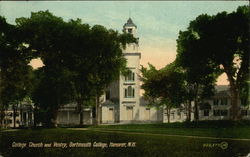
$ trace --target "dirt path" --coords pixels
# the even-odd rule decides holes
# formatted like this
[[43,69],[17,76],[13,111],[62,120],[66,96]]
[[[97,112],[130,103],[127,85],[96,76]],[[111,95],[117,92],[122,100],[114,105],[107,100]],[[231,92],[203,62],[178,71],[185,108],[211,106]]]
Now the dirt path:
[[5,130],[1,130],[0,132],[9,132],[20,131],[20,129],[3,129]]
[[138,132],[129,132],[118,130],[120,131],[114,130],[110,130],[96,129],[80,128],[70,128],[68,129],[75,130],[88,130],[100,132],[111,133],[116,133],[136,135],[142,135],[157,136],[172,137],[176,137],[191,138],[202,139],[206,139],[223,140],[240,141],[250,141],[250,139],[236,138],[232,138],[216,137],[200,136],[181,135],[177,135],[163,134],[146,133]]
[[89,130],[91,129],[85,128],[68,128],[66,129],[73,130]]

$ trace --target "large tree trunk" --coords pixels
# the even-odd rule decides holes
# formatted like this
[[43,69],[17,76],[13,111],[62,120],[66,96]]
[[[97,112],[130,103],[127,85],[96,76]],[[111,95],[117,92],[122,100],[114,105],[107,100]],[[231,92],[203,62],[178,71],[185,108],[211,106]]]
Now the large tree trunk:
[[96,109],[95,114],[95,125],[99,125],[98,120],[99,122],[98,118],[99,120],[99,116],[98,111],[99,105],[97,101],[97,99],[99,99],[97,95],[96,97],[96,104],[95,111]]
[[59,108],[55,108],[52,110],[51,117],[49,127],[57,127],[58,124],[57,123],[58,109]]
[[83,124],[83,106],[82,101],[80,98],[77,103],[79,110],[78,110],[80,117],[79,121],[79,125],[82,126]]
[[83,111],[80,111],[80,126],[81,126],[85,125],[83,123]]
[[[37,125],[37,110],[35,106],[33,113],[34,111],[34,127],[38,126]],[[21,115],[22,115],[22,114],[21,113]]]
[[200,89],[199,84],[195,84],[195,90],[194,105],[194,121],[199,121],[199,114],[198,105],[198,101],[199,89],[199,87]]
[[83,120],[83,106],[84,105],[80,104],[80,126],[84,125]]
[[77,103],[79,110],[80,111],[78,111],[80,116],[79,125],[82,126],[83,124],[83,100],[80,98],[79,98]]
[[23,110],[21,106],[20,109],[19,116],[20,114],[19,128],[22,124],[23,120],[23,115],[22,117],[23,113]]
[[5,114],[5,110],[3,105],[1,105],[1,109],[0,118],[0,122],[1,128],[4,128],[4,122]]
[[13,116],[14,126],[12,127],[16,128],[16,106],[13,104],[12,108],[13,106]]
[[195,99],[194,102],[194,120],[197,121],[199,120],[199,116],[198,103],[197,99]]
[[228,78],[230,86],[231,102],[230,115],[230,119],[236,121],[240,119],[239,110],[240,112],[239,103],[238,105],[239,93],[239,89],[236,83],[237,82],[233,77],[232,71],[229,67],[228,69],[227,66],[223,65],[223,66],[225,70],[225,72]]
[[[41,116],[40,116],[42,114],[39,112],[39,109],[37,104],[34,104],[34,127],[37,127],[37,124],[39,124],[41,122]],[[40,116],[40,117],[39,116]]]
[[101,117],[100,104],[100,97],[98,93],[96,96],[96,125],[102,124],[101,123]]
[[169,124],[170,122],[170,107],[166,107],[167,115],[167,120]]
[[189,122],[191,121],[191,102],[192,101],[188,100],[187,113],[187,117],[186,121]]
[[230,118],[235,121],[239,120],[240,118],[239,112],[240,110],[238,103],[239,95],[239,93],[237,89],[234,85],[231,85],[230,91],[231,93],[231,111],[232,115],[230,115]]

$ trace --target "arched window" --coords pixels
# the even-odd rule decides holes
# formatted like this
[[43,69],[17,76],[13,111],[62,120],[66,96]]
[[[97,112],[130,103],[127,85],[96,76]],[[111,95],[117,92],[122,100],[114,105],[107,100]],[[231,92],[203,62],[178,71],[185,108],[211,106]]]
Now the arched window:
[[128,33],[132,34],[132,28],[129,28],[128,31]]
[[128,89],[128,96],[131,97],[133,92],[133,90],[131,86],[129,86]]
[[107,90],[105,91],[106,99],[107,100],[111,99],[110,98],[110,90]]
[[125,76],[125,81],[134,81],[135,79],[135,73],[130,71],[128,74],[128,75]]
[[129,87],[125,88],[125,98],[133,98],[134,96],[135,91],[133,87],[131,86],[127,86]]

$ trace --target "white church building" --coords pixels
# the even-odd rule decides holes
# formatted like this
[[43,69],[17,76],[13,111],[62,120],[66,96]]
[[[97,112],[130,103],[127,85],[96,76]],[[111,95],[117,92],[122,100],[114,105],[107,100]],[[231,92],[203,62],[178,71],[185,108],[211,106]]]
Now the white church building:
[[123,26],[123,32],[130,33],[138,40],[137,45],[136,43],[128,44],[125,50],[123,50],[124,57],[127,59],[127,67],[130,71],[127,76],[120,75],[119,80],[113,82],[107,90],[104,97],[104,102],[102,105],[102,123],[135,123],[158,122],[162,122],[162,111],[152,107],[148,107],[144,100],[140,95],[140,65],[141,53],[139,52],[139,39],[137,36],[137,26],[133,22],[130,17]]
[[[127,59],[127,67],[131,72],[126,76],[120,75],[119,79],[110,84],[104,95],[100,98],[101,106],[101,123],[105,124],[112,123],[129,123],[152,122],[163,121],[162,115],[162,111],[155,108],[149,108],[144,102],[146,101],[141,101],[140,92],[140,81],[139,77],[140,73],[140,64],[141,54],[139,51],[139,39],[137,36],[137,26],[133,22],[130,17],[123,26],[123,32],[130,33],[138,40],[138,43],[132,43],[127,45],[125,50],[123,50],[124,57]],[[58,124],[68,125],[79,124],[80,119],[80,115],[75,111],[76,107],[76,104],[69,104],[60,108],[58,115]],[[94,118],[90,108],[85,108],[83,115],[83,120],[84,124],[92,124]]]

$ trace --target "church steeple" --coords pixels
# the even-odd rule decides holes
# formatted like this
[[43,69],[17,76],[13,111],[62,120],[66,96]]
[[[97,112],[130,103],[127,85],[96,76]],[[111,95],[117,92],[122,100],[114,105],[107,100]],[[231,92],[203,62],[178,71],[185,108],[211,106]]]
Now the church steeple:
[[137,27],[133,22],[131,18],[129,18],[125,24],[123,26],[123,32],[130,33],[135,37],[136,37],[136,31]]

